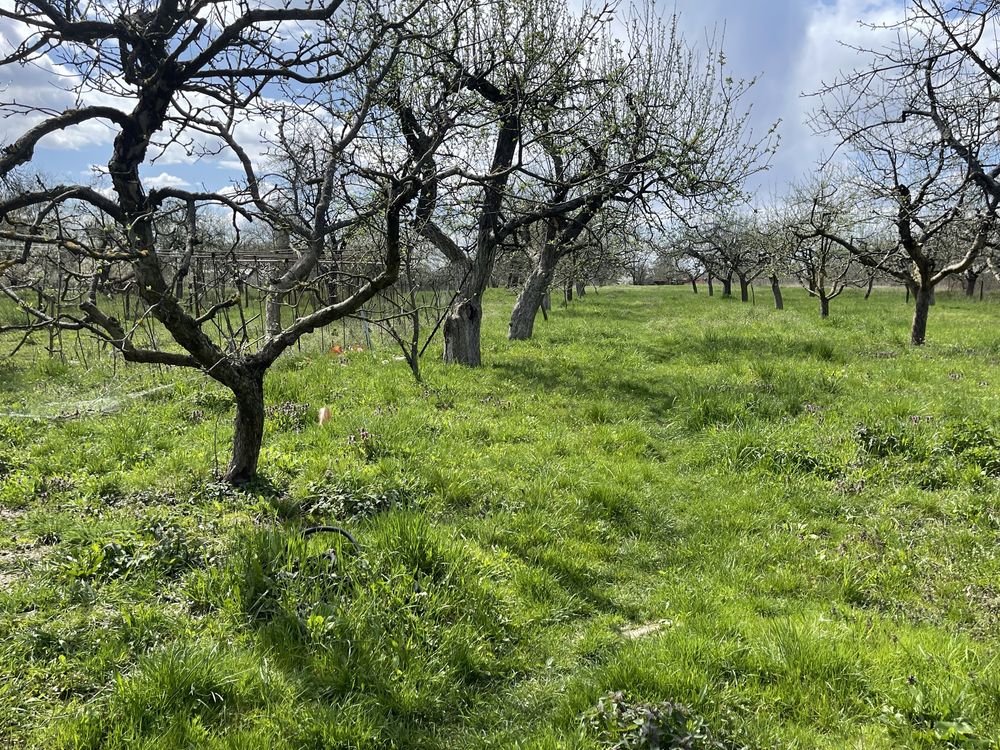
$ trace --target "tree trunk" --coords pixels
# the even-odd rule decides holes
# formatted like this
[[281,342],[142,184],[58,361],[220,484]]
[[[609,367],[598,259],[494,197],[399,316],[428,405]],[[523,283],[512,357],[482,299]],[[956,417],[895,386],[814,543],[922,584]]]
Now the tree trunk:
[[932,303],[933,288],[927,288],[925,285],[917,286],[915,293],[915,309],[911,332],[911,343],[916,346],[920,346],[925,343],[927,322],[930,307]]
[[692,278],[690,283],[691,283],[693,291],[693,293],[697,295],[699,292],[698,290],[697,279]]
[[820,291],[819,295],[820,303],[820,312],[821,318],[825,319],[829,317],[830,311],[830,300],[824,292]]
[[446,317],[443,330],[444,340],[444,361],[448,363],[476,367],[481,364],[481,350],[480,346],[482,315],[482,308],[480,300],[473,296],[464,299],[458,298]]
[[290,233],[286,230],[275,230],[273,240],[275,254],[290,256],[288,260],[281,260],[273,275],[270,279],[265,306],[265,331],[270,336],[276,336],[282,331],[281,313],[285,294],[294,287],[300,274],[295,273],[295,266],[300,264],[292,262],[290,257],[292,253],[290,241]]
[[198,244],[197,233],[197,218],[195,202],[187,202],[185,217],[186,230],[187,234],[184,251],[182,255],[174,282],[175,290],[175,295],[179,301],[184,298],[185,280],[190,270],[192,259]]
[[544,308],[557,261],[552,252],[544,248],[538,262],[529,275],[512,311],[508,335],[509,340],[527,340],[532,337],[534,324],[538,310]]
[[775,309],[780,311],[784,309],[782,292],[780,287],[780,283],[777,275],[771,275],[770,278],[771,287],[774,298],[775,305]]
[[865,295],[864,294],[864,299],[867,300],[869,299],[873,291],[874,281],[875,281],[874,276],[869,278]]
[[732,297],[732,276],[730,276],[721,278],[723,289],[722,296],[726,298]]
[[714,289],[713,278],[710,274],[707,279],[708,291],[708,295],[713,298],[714,295]]
[[749,301],[750,297],[749,292],[749,283],[745,277],[739,275],[739,279],[741,294],[741,301],[745,303]]
[[231,459],[224,477],[225,481],[236,486],[244,486],[256,476],[257,466],[262,444],[265,415],[263,386],[264,372],[245,372],[238,382],[228,384],[236,398],[236,411]]
[[582,299],[586,294],[586,281],[576,281],[575,284],[577,298]]
[[573,284],[572,280],[567,280],[564,291],[565,301],[568,303],[573,301]]
[[978,278],[978,274],[972,274],[967,272],[964,278],[964,290],[967,298],[974,298],[976,290],[976,286]]

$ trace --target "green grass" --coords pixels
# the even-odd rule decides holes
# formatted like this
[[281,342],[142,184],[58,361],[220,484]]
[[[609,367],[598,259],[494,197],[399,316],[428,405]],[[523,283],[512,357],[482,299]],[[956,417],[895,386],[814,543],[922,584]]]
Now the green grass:
[[[1,365],[0,411],[60,414],[66,405],[170,386],[130,401],[120,413],[58,421],[0,418],[0,746],[52,748],[609,748],[630,738],[651,709],[667,735],[694,748],[979,748],[1000,746],[1000,342],[997,305],[943,296],[932,311],[927,348],[907,346],[910,310],[896,291],[838,299],[827,322],[804,294],[790,291],[785,312],[700,295],[660,288],[603,290],[554,313],[530,342],[511,344],[502,337],[512,297],[499,292],[488,298],[483,369],[447,368],[429,357],[420,386],[390,348],[332,358],[315,347],[283,361],[266,381],[270,418],[259,487],[237,494],[212,479],[226,455],[232,406],[226,392],[191,375],[98,362],[55,364],[31,348]],[[341,522],[358,537],[360,553],[339,537],[300,533],[315,522]],[[323,428],[314,419],[323,404],[335,413]]]

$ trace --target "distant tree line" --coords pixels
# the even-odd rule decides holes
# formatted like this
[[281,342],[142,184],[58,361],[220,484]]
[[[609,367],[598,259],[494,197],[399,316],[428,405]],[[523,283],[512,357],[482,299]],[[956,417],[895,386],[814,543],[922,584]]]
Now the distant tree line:
[[794,278],[818,300],[821,316],[829,315],[831,301],[852,285],[868,289],[881,279],[902,285],[915,305],[910,339],[914,345],[924,344],[936,289],[944,282],[958,281],[970,298],[987,272],[1000,280],[1000,237],[997,230],[997,208],[1000,201],[1000,53],[1000,3],[972,0],[944,3],[933,0],[913,0],[902,5],[899,20],[868,26],[873,45],[853,50],[866,63],[841,75],[814,94],[818,103],[811,122],[816,132],[833,137],[838,150],[785,195],[757,201],[753,210],[746,206],[680,217],[671,231],[663,232],[655,257],[661,268],[673,268],[692,281],[704,277],[721,283],[723,295],[730,295],[735,279],[745,301],[749,283],[766,276],[781,308],[780,279]]

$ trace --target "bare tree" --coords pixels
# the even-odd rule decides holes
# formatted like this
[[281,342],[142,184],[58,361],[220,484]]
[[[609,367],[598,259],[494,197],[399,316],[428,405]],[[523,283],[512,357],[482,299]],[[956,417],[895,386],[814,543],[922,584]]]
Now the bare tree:
[[[600,30],[612,20],[609,4],[572,13],[563,0],[498,0],[481,5],[455,23],[447,51],[436,48],[433,54],[442,54],[448,63],[425,78],[420,87],[401,93],[400,124],[413,148],[418,148],[438,122],[418,110],[419,100],[450,90],[461,92],[465,106],[460,116],[449,117],[447,146],[439,156],[438,177],[420,207],[418,226],[423,236],[460,270],[461,286],[444,325],[444,360],[476,367],[481,362],[480,343],[483,295],[490,284],[497,257],[516,243],[516,235],[527,225],[548,215],[543,212],[530,219],[507,213],[509,193],[518,189],[514,175],[526,168],[535,137],[556,106],[585,82],[587,52],[600,38]],[[556,208],[562,213],[579,208],[586,202],[582,198]]]
[[[243,0],[229,4],[160,2],[150,3],[68,2],[58,6],[39,0],[22,0],[0,12],[19,27],[23,41],[0,64],[4,67],[35,62],[47,56],[65,67],[75,100],[59,112],[4,102],[2,114],[23,117],[30,125],[0,153],[0,178],[11,180],[32,160],[36,145],[53,132],[99,121],[114,131],[107,166],[109,191],[82,184],[47,184],[19,192],[0,204],[0,236],[23,241],[29,249],[52,248],[82,266],[82,276],[96,277],[105,263],[127,267],[144,308],[143,319],[157,322],[159,331],[145,341],[116,317],[114,305],[101,305],[94,295],[83,296],[76,311],[53,316],[33,307],[7,283],[2,289],[41,325],[84,330],[111,344],[128,361],[198,369],[230,389],[237,400],[232,455],[225,478],[241,484],[255,476],[264,425],[263,385],[265,374],[278,357],[304,335],[352,313],[396,280],[400,265],[400,227],[408,207],[418,195],[427,152],[399,154],[391,171],[353,172],[365,184],[341,194],[365,195],[364,207],[354,211],[355,219],[379,224],[385,240],[384,253],[345,296],[283,326],[273,327],[251,346],[244,337],[222,336],[230,311],[238,306],[239,298],[224,300],[198,315],[184,304],[169,276],[155,222],[170,200],[225,210],[246,220],[272,211],[256,173],[257,163],[239,139],[240,126],[267,127],[260,117],[282,91],[315,100],[314,90],[334,83],[346,92],[364,92],[361,98],[347,96],[341,103],[351,114],[345,121],[370,125],[390,73],[412,39],[406,23],[420,5],[324,2],[257,7]],[[244,165],[246,182],[238,190],[188,191],[172,187],[147,189],[141,167],[171,148],[199,155],[228,153]],[[322,206],[337,179],[327,169],[303,235],[318,247],[330,229]],[[106,229],[97,242],[72,217],[84,211],[99,215]],[[26,208],[55,228],[49,232],[40,219],[27,224],[17,217]],[[338,155],[341,141],[329,142],[326,154]]]
[[[860,261],[901,281],[916,298],[911,338],[914,345],[924,344],[929,310],[935,287],[947,278],[965,273],[984,252],[993,229],[1000,196],[997,134],[997,57],[995,43],[999,5],[994,2],[961,2],[942,4],[935,0],[915,0],[907,5],[903,20],[889,27],[892,41],[879,48],[856,50],[868,63],[844,75],[818,93],[823,100],[814,120],[819,131],[836,134],[842,145],[840,153],[850,163],[857,184],[873,208],[872,218],[895,227],[896,245],[875,253],[839,233],[821,229],[816,232],[841,245]],[[885,26],[871,29],[886,32]]]
[[765,167],[773,145],[769,136],[756,142],[746,126],[747,114],[737,109],[753,82],[734,81],[723,74],[722,55],[711,44],[701,55],[680,36],[676,15],[665,22],[648,14],[630,20],[625,48],[607,38],[591,52],[594,60],[585,67],[591,84],[583,91],[576,86],[552,114],[541,120],[538,136],[538,167],[518,173],[541,183],[539,190],[545,196],[536,203],[514,206],[511,211],[529,222],[544,218],[546,229],[531,272],[512,312],[509,334],[510,339],[529,339],[541,300],[561,259],[574,261],[583,256],[587,227],[601,215],[615,214],[628,221],[643,221],[642,212],[664,211],[681,198],[693,201],[709,195],[734,195],[748,176]]
[[784,238],[785,260],[788,270],[808,293],[819,301],[820,317],[829,318],[831,301],[839,296],[848,288],[858,283],[861,265],[855,255],[831,238],[831,234],[848,235],[859,224],[855,211],[858,197],[845,191],[837,192],[832,186],[832,181],[821,176],[794,186],[781,207],[780,226],[776,229]]
[[964,164],[969,179],[989,197],[1000,201],[1000,153],[997,91],[1000,86],[1000,51],[997,46],[997,37],[1000,32],[1000,4],[993,0],[960,0],[944,3],[937,0],[913,0],[903,20],[894,25],[895,39],[889,46],[872,52],[875,61],[871,70],[864,71],[858,81],[862,85],[880,81],[905,83],[909,98],[899,113],[900,119],[918,119],[932,123],[942,142]]
[[[865,193],[870,214],[852,228],[831,226],[824,206],[837,203],[837,188],[829,185],[813,198],[812,231],[802,238],[815,237],[830,240],[862,264],[889,276],[904,284],[916,300],[911,335],[912,344],[919,345],[925,342],[928,316],[935,288],[947,278],[963,273],[985,249],[994,225],[997,201],[976,191],[962,169],[956,169],[944,146],[921,142],[905,133],[896,133],[893,126],[884,121],[881,128],[854,129],[851,141],[855,149],[856,188]],[[892,242],[878,241],[886,236],[885,226],[893,227],[895,236]],[[841,117],[846,127],[847,113],[835,115],[828,111],[827,117]]]
[[768,269],[768,258],[763,246],[755,240],[752,232],[753,220],[732,210],[721,209],[706,223],[689,226],[686,234],[685,245],[688,255],[705,266],[709,274],[723,283],[723,297],[731,297],[734,276],[739,282],[742,302],[750,301],[750,285]]

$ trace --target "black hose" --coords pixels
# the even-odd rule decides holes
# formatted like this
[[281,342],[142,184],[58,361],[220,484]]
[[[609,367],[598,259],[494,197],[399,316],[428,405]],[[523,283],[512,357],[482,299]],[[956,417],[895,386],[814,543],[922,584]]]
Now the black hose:
[[345,537],[354,547],[359,554],[361,551],[361,546],[352,534],[343,528],[335,526],[318,526],[305,529],[301,534],[306,538],[314,534],[321,533],[337,533]]

